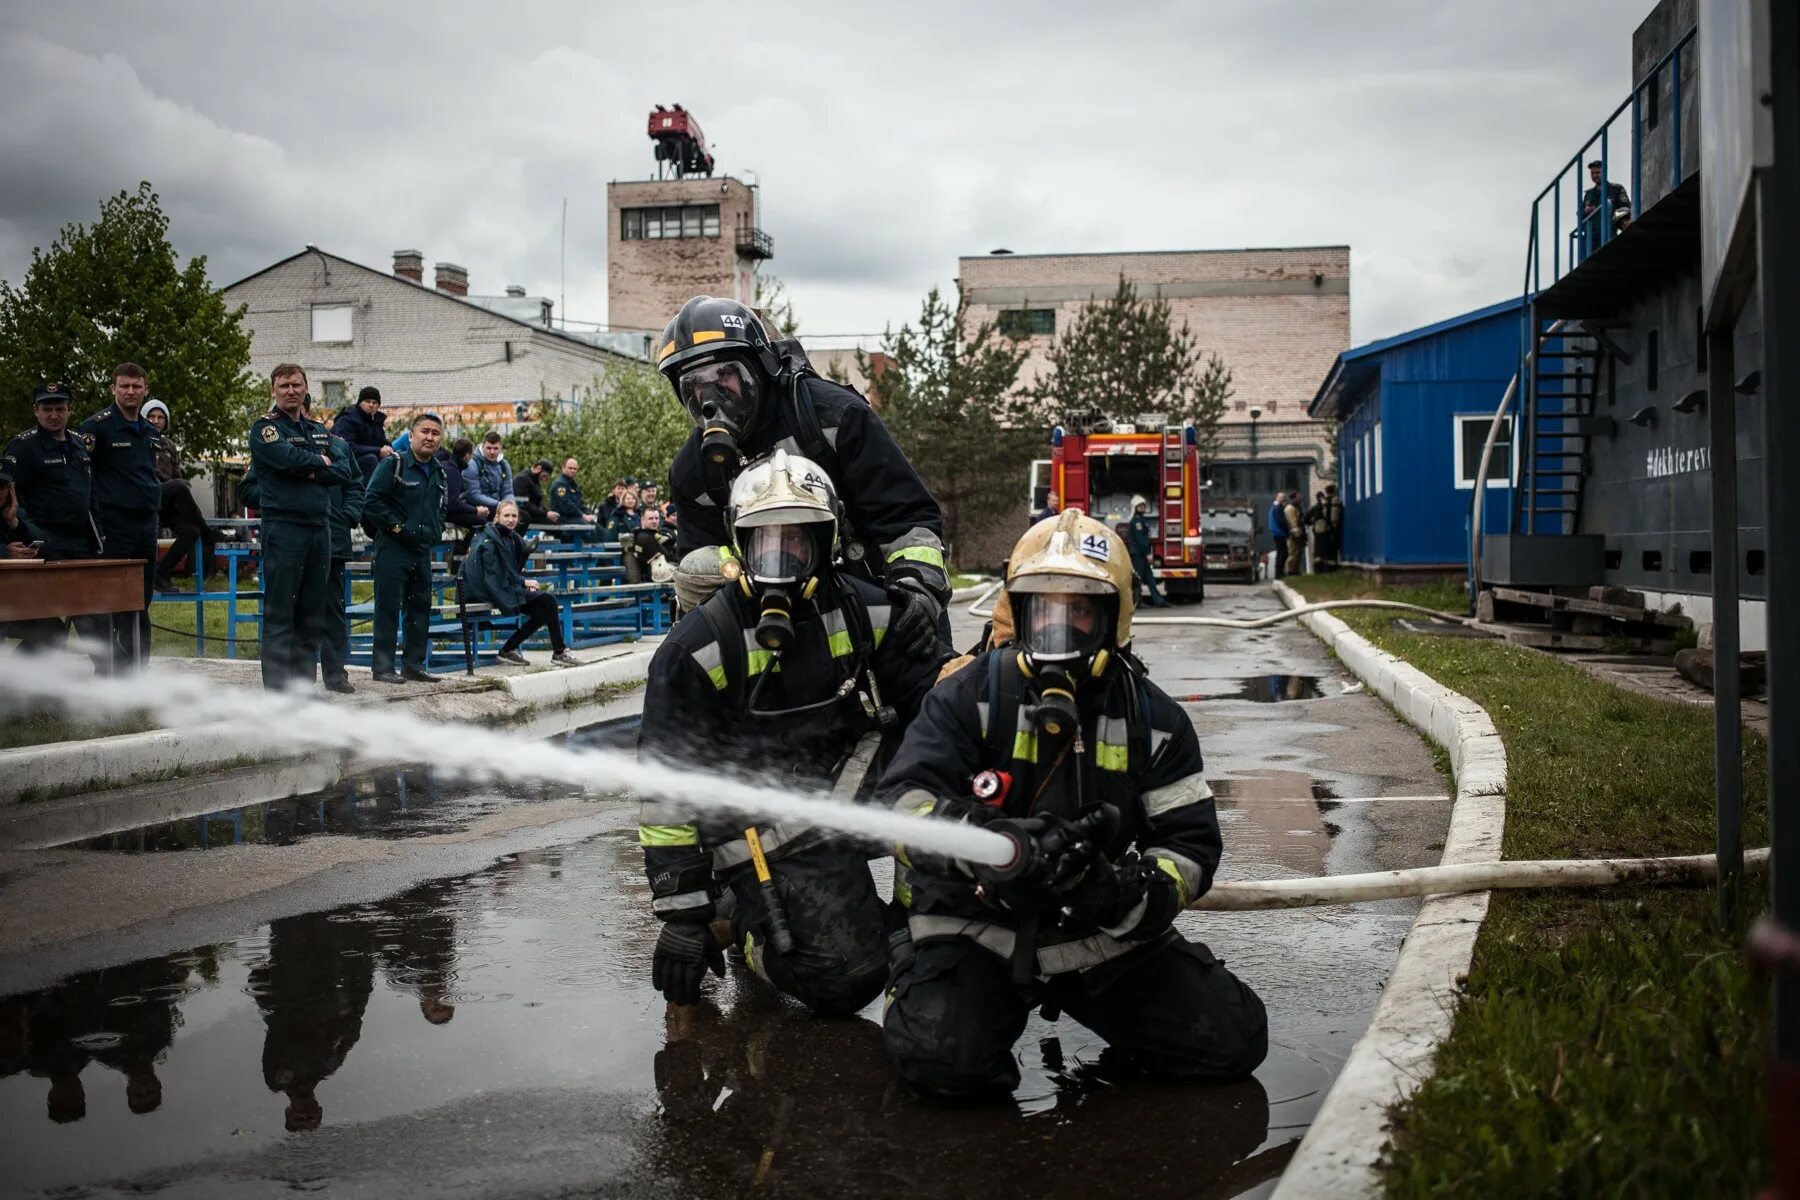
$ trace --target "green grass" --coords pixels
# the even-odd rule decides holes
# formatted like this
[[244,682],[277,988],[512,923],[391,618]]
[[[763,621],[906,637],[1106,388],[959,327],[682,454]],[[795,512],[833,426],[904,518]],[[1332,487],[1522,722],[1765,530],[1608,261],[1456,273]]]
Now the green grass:
[[950,585],[953,590],[988,581],[993,576],[959,573],[953,573],[950,577]]
[[[1768,1032],[1766,988],[1751,979],[1739,943],[1717,930],[1712,889],[1616,887],[1603,890],[1496,894],[1476,946],[1464,1001],[1431,1079],[1395,1114],[1383,1171],[1389,1195],[1745,1195],[1766,1176],[1761,1074]],[[1502,643],[1422,636],[1398,629],[1391,613],[1340,612],[1350,627],[1487,708],[1507,746],[1509,778],[1505,857],[1533,858],[1704,853],[1713,850],[1712,714],[1626,692],[1546,655]],[[1354,574],[1300,579],[1297,589],[1312,600],[1366,594],[1463,611],[1458,584],[1377,590]],[[1746,844],[1767,842],[1766,746],[1745,731]],[[1753,880],[1748,894],[1760,904],[1761,881]]]

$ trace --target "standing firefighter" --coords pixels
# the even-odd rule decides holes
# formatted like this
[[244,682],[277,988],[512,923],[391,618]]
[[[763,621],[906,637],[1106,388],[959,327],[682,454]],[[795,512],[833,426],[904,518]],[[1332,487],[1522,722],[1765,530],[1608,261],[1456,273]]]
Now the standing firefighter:
[[[824,790],[849,803],[872,785],[935,675],[933,662],[897,651],[889,632],[889,604],[881,589],[833,569],[838,507],[826,472],[806,459],[781,452],[745,470],[733,484],[726,513],[736,557],[726,568],[734,579],[676,625],[649,668],[639,748],[642,758],[687,766],[699,761],[790,790]],[[696,1004],[706,968],[723,975],[723,956],[708,923],[729,916],[733,940],[758,975],[823,1015],[851,1015],[877,995],[888,973],[889,935],[897,925],[875,891],[864,849],[805,824],[736,822],[718,817],[699,818],[656,794],[653,782],[645,786],[640,831],[656,916],[664,922],[654,955],[654,985],[674,1004]]]
[[[656,349],[657,363],[696,425],[675,458],[670,479],[681,555],[730,542],[723,512],[732,479],[742,464],[784,447],[823,466],[844,504],[846,566],[885,588],[895,611],[892,635],[904,650],[924,658],[947,653],[949,588],[939,507],[872,408],[852,390],[816,376],[798,351],[772,344],[755,313],[735,301],[702,296],[689,300],[664,330]],[[675,585],[685,608],[696,604],[719,579],[715,571],[678,571]]]
[[950,1100],[1005,1096],[1021,1078],[1012,1050],[1033,1005],[1067,1012],[1152,1075],[1221,1082],[1248,1076],[1266,1054],[1266,1019],[1261,1001],[1202,946],[1171,928],[1177,913],[1210,888],[1222,852],[1220,832],[1193,725],[1178,704],[1143,675],[1128,654],[1134,587],[1124,545],[1106,526],[1072,510],[1033,526],[1014,549],[1006,577],[1018,642],[984,653],[929,694],[880,788],[897,811],[982,824],[1015,842],[1014,862],[999,868],[896,848],[910,881],[912,957],[896,972],[884,1021],[887,1047],[903,1080],[924,1093]]

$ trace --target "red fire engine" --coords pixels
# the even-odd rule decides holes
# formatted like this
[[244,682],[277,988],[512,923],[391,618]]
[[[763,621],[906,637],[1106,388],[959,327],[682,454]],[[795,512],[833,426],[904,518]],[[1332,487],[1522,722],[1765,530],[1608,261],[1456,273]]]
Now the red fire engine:
[[1171,425],[1159,414],[1146,414],[1131,422],[1107,422],[1080,433],[1056,427],[1052,432],[1047,484],[1066,506],[1078,507],[1126,536],[1136,496],[1146,499],[1154,527],[1151,554],[1154,574],[1170,596],[1200,601],[1204,594],[1204,558],[1201,536],[1201,477],[1195,429],[1191,424]]
[[658,103],[648,118],[648,135],[654,141],[659,179],[665,172],[677,179],[698,175],[712,176],[715,164],[714,158],[707,148],[704,135],[694,116],[677,103],[668,109]]

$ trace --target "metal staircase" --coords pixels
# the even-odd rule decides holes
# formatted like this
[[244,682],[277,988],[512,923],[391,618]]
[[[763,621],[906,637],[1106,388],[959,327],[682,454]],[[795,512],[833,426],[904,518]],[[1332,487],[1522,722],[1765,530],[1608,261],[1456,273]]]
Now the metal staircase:
[[1572,322],[1550,322],[1531,318],[1533,341],[1520,427],[1515,435],[1515,453],[1520,456],[1514,496],[1513,532],[1520,534],[1570,535],[1579,531],[1585,477],[1590,469],[1591,438],[1610,429],[1610,419],[1596,414],[1600,372],[1608,363],[1599,340]]

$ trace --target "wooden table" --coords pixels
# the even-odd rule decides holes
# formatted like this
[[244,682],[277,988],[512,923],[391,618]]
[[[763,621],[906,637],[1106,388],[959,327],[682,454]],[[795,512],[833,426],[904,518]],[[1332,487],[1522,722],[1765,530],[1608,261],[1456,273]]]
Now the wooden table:
[[146,608],[143,587],[144,560],[67,560],[48,562],[37,560],[0,560],[0,622],[133,612]]

